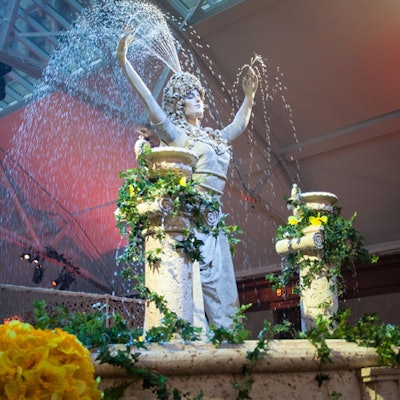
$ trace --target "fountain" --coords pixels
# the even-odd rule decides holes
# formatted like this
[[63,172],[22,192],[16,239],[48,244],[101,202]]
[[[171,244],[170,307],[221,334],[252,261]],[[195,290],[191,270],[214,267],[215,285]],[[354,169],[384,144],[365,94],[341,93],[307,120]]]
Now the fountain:
[[[195,203],[202,202],[200,197],[219,206],[214,211],[219,212],[220,198],[224,191],[231,155],[231,142],[244,132],[250,120],[254,99],[258,86],[258,76],[252,66],[248,66],[242,79],[243,101],[231,122],[225,127],[217,129],[200,125],[204,115],[205,88],[196,75],[179,70],[172,75],[164,88],[161,107],[128,58],[128,47],[134,41],[135,27],[129,26],[124,29],[117,47],[117,58],[133,90],[138,93],[145,106],[154,133],[165,146],[172,146],[193,152],[195,156],[193,167],[199,194]],[[189,239],[199,243],[199,254],[198,258],[206,317],[211,325],[219,327],[230,328],[239,303],[232,259],[226,232],[215,232],[212,226],[202,227],[198,223],[180,243]],[[160,271],[169,270],[163,281],[172,282],[178,279],[182,284],[181,273],[188,279],[191,271],[182,257],[174,257],[180,252],[174,251],[164,258],[165,264],[158,262],[155,274],[150,268],[146,268],[145,283]],[[187,227],[188,223],[180,216],[179,221],[175,220],[183,228],[172,228],[152,227],[156,232],[155,236],[164,235],[166,231],[176,230],[181,234]],[[126,223],[133,223],[132,231],[136,231],[138,219],[128,211],[121,213]],[[182,307],[192,295],[189,289],[181,300],[175,302],[180,314],[183,312]],[[190,209],[197,206],[187,199],[177,199],[182,208],[189,206],[189,214],[196,215]],[[163,247],[174,249],[174,241],[161,241],[161,253],[168,253]],[[219,226],[223,219],[222,213],[216,216],[215,227]],[[171,260],[183,260],[179,265],[171,267]],[[166,202],[170,202],[170,210],[177,200],[165,198]],[[154,200],[150,198],[150,209],[154,207]],[[163,171],[158,168],[157,173],[159,179]],[[201,205],[196,214],[203,214]],[[173,177],[176,168],[169,172]],[[141,194],[142,185],[136,188]],[[133,247],[130,239],[129,247]],[[131,188],[135,182],[130,182]]]
[[[81,36],[78,23],[73,30],[68,45],[59,52],[60,58],[55,58],[49,66],[36,98],[44,111],[57,101],[60,110],[60,103],[68,102],[67,94],[77,88],[80,99],[86,100],[94,93],[114,92],[119,94],[111,102],[105,97],[98,96],[92,111],[93,120],[100,119],[100,125],[92,125],[92,119],[87,117],[87,136],[105,139],[110,131],[119,132],[113,138],[123,150],[124,164],[127,169],[133,161],[126,153],[125,148],[131,148],[138,135],[130,130],[130,125],[145,122],[144,109],[137,97],[121,89],[121,82],[125,81],[119,68],[113,63],[105,67],[105,55],[114,54],[118,37],[126,23],[135,26],[137,36],[132,46],[140,46],[137,51],[131,46],[131,56],[135,58],[134,63],[147,83],[153,83],[166,65],[175,72],[180,71],[174,51],[156,45],[160,32],[165,33],[164,17],[153,6],[141,2],[121,1],[99,6],[94,11],[101,23],[92,31],[92,36]],[[251,393],[253,399],[289,397],[298,400],[306,398],[325,399],[327,394],[318,388],[315,382],[315,375],[321,371],[315,348],[306,340],[278,341],[270,341],[268,350],[260,356],[257,363],[251,363],[247,357],[257,345],[257,341],[247,341],[240,345],[223,344],[218,349],[210,343],[184,343],[174,342],[161,345],[154,344],[140,351],[139,365],[166,375],[172,386],[177,387],[184,393],[199,393],[203,390],[206,399],[220,399],[235,398],[237,392],[235,388],[244,383],[243,371],[250,371],[254,382]],[[330,343],[333,363],[326,367],[329,372],[331,387],[344,394],[344,398],[359,399],[375,385],[381,391],[386,382],[379,377],[380,372],[374,368],[377,364],[377,355],[373,349],[360,347],[340,341],[334,341]],[[155,225],[167,227],[166,242],[179,239],[183,231],[191,222],[187,215],[170,216],[170,199],[161,199],[155,203],[143,203],[138,211],[153,220],[153,224],[147,235],[149,246],[159,247],[159,240],[154,238]],[[169,281],[166,293],[174,295],[167,299],[183,319],[196,323],[191,294],[199,288],[199,280],[193,285],[190,278],[199,274],[189,269],[177,279]],[[34,141],[25,141],[25,134],[37,110],[32,106],[29,116],[23,123],[14,146],[26,151],[26,160],[15,151],[12,155],[25,164],[37,155]],[[101,376],[103,388],[130,381],[130,377],[117,368],[95,361],[97,354],[92,354],[97,374]],[[51,134],[62,132],[64,119],[76,119],[76,125],[81,122],[75,113],[83,103],[75,102],[57,113],[60,125],[44,137],[44,141],[51,139]],[[107,145],[99,141],[97,150],[101,157],[93,161],[93,176],[104,170],[109,176],[117,171],[109,171],[108,160],[102,155],[107,154]],[[136,381],[125,392],[125,398],[149,399],[156,398],[142,387],[142,382]],[[109,199],[110,207],[115,208],[116,185],[105,182],[100,195]],[[148,283],[158,289],[165,278],[147,263],[146,275],[156,280]],[[316,232],[309,232],[302,243],[314,243],[314,251],[320,251],[320,236],[324,232],[320,229]],[[55,152],[57,157],[39,171],[39,175],[67,160],[68,153]],[[53,195],[58,198],[64,196],[64,182],[53,181]],[[86,155],[82,152],[79,162],[69,171],[72,178],[84,169],[82,163]],[[160,315],[148,309],[149,326],[157,325]],[[84,86],[87,70],[96,71],[97,81],[89,80],[89,86]],[[389,385],[397,379],[393,371],[383,371]],[[144,63],[143,54],[151,54],[153,62],[150,71]],[[185,67],[196,68],[190,55],[184,53]],[[149,34],[148,27],[152,28],[155,35],[150,43],[139,39]],[[181,259],[174,259],[174,268],[178,264],[183,272],[187,265]],[[98,187],[90,187],[86,196],[98,196]],[[176,45],[176,41],[167,34],[161,42]],[[194,156],[187,154],[185,170],[194,162]],[[175,171],[181,162],[175,160],[166,169],[172,167]],[[102,124],[111,127],[109,131],[99,130]],[[87,64],[82,70],[78,68],[83,58]],[[130,140],[121,139],[125,133],[131,133]],[[100,38],[100,45],[93,46],[95,38]],[[90,209],[98,207],[98,203],[92,202]],[[158,153],[168,153],[171,149],[163,149]],[[52,93],[62,87],[63,93]],[[157,157],[157,151],[153,151],[151,157]],[[212,112],[219,111],[211,104]],[[65,64],[59,65],[60,60],[66,60]],[[99,108],[106,114],[99,115]],[[69,136],[61,135],[68,142]],[[181,303],[173,305],[178,298]],[[120,117],[115,125],[115,116]],[[74,215],[79,215],[77,206]],[[94,248],[93,259],[97,255]],[[384,400],[395,398],[388,396]]]
[[[249,341],[239,346],[225,346],[215,349],[208,343],[179,343],[175,342],[161,345],[151,345],[141,353],[140,366],[157,366],[157,370],[168,376],[170,382],[184,392],[188,390],[202,392],[203,387],[211,388],[205,398],[216,399],[233,398],[233,393],[227,387],[227,376],[231,376],[234,388],[247,394],[251,387],[254,398],[265,398],[265,385],[268,381],[268,395],[272,398],[278,397],[281,391],[269,387],[279,371],[281,378],[280,387],[285,386],[286,395],[300,399],[310,395],[309,380],[311,375],[318,371],[315,379],[322,379],[322,362],[304,341],[292,341],[284,345],[289,355],[282,357],[282,350],[280,341],[269,344],[283,362],[279,364],[273,355],[265,354],[256,363],[249,361],[260,343]],[[201,190],[209,190],[209,196],[217,196],[222,194],[227,171],[220,173],[219,165],[203,153],[204,149],[196,148],[196,140],[208,145],[221,158],[226,151],[223,130],[220,138],[210,130],[203,132],[198,121],[203,117],[202,101],[204,90],[194,78],[181,72],[174,74],[164,91],[163,109],[158,106],[138,74],[126,58],[127,49],[132,40],[132,27],[123,33],[118,49],[118,59],[132,86],[138,92],[146,106],[155,132],[165,144],[185,149],[193,149],[196,175],[206,177],[206,181],[200,181],[196,183]],[[168,297],[168,306],[173,307],[178,316],[192,322],[193,310],[193,288],[190,283],[191,266],[172,243],[181,241],[184,232],[191,224],[191,209],[186,213],[176,214],[170,219],[174,198],[151,198],[137,206],[139,214],[150,218],[150,224],[141,222],[151,237],[144,247],[156,249],[162,246],[164,256],[147,263],[145,281],[162,292],[163,297]],[[329,381],[348,380],[349,388],[345,395],[351,398],[362,398],[357,381],[357,370],[366,365],[375,365],[376,359],[373,351],[363,349],[361,354],[359,348],[340,341],[329,343],[338,357],[334,359],[335,368]],[[327,288],[336,284],[330,281],[327,270],[324,266],[313,278],[309,290],[302,293],[303,324],[305,329],[313,327],[316,311],[321,312],[321,301],[326,315],[332,315],[337,309],[337,294],[329,296]],[[302,231],[303,237],[295,240],[289,238],[277,243],[277,253],[286,254],[294,249],[302,252],[303,260],[311,265],[300,274],[302,282],[310,274],[313,264],[319,262],[323,239],[323,229],[322,224]],[[301,193],[294,188],[293,201],[303,202],[312,210],[329,210],[338,199],[330,193]],[[254,71],[250,68],[249,74],[243,81],[245,99],[241,108],[250,110],[257,85]],[[162,158],[163,147],[150,156],[150,163],[161,157],[161,176],[171,168],[180,177],[176,162],[168,162]],[[150,321],[159,323],[163,318],[148,306],[145,317]],[[301,382],[295,394],[286,388],[293,379]],[[104,377],[115,378],[114,371],[107,367],[98,371]],[[141,395],[139,387],[130,387],[125,396]],[[122,219],[129,223],[129,212],[121,211]],[[208,256],[209,247],[201,248],[201,255]],[[194,234],[194,238],[207,240],[207,236]],[[205,311],[208,318],[213,317],[213,309]],[[135,187],[131,184],[131,197],[135,196]],[[170,294],[168,286],[174,288],[175,296]],[[174,86],[174,81],[181,81],[181,86]],[[338,392],[332,391],[329,396],[338,396]],[[209,145],[215,138],[221,141]],[[211,263],[217,260],[217,256],[212,256]],[[212,300],[225,301],[217,296]],[[315,292],[323,294],[315,299]],[[194,103],[198,106],[197,111],[193,111]],[[359,360],[358,366],[350,361]],[[225,329],[231,326],[221,324]],[[236,118],[232,127],[236,128]],[[203,287],[204,295],[208,289]],[[300,355],[297,360],[294,354]],[[312,296],[311,302],[306,301]]]

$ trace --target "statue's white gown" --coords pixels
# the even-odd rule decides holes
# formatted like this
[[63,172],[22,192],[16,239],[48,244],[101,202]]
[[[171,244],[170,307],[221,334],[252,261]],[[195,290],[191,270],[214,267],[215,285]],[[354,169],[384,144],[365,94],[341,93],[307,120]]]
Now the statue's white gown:
[[[239,305],[237,289],[232,258],[227,237],[221,234],[216,238],[209,235],[197,233],[198,238],[204,242],[202,249],[203,262],[199,264],[204,303],[204,309],[209,325],[228,328],[232,323],[232,316],[236,314]],[[186,148],[194,152],[199,158],[196,164],[194,178],[200,178],[202,188],[213,191],[219,197],[223,193],[230,160],[230,145],[222,136],[219,131],[208,128],[191,127],[186,127],[186,135],[181,136],[178,141],[168,145]],[[168,119],[157,129],[166,129],[165,125],[172,123]]]

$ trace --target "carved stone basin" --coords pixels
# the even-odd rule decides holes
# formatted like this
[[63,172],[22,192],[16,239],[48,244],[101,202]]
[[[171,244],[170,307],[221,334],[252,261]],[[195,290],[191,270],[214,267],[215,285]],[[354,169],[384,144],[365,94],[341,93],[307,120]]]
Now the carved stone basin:
[[183,177],[190,178],[192,174],[192,168],[199,158],[191,151],[186,149],[175,147],[158,147],[152,149],[150,154],[145,156],[149,170],[149,178],[152,179],[157,178],[158,175],[162,177],[167,175],[169,172],[179,177]]
[[314,210],[321,210],[332,211],[333,207],[336,203],[338,199],[336,195],[332,193],[328,192],[306,192],[300,194],[300,199],[303,204],[308,208]]

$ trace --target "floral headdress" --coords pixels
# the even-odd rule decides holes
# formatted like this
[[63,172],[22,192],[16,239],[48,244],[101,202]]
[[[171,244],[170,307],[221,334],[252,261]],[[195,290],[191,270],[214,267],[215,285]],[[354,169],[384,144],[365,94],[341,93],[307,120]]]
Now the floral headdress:
[[194,90],[198,91],[204,100],[205,93],[204,89],[199,80],[196,76],[188,72],[180,72],[173,75],[172,76],[165,87],[163,92],[162,107],[163,109],[171,120],[185,120],[184,109],[184,100],[189,93]]

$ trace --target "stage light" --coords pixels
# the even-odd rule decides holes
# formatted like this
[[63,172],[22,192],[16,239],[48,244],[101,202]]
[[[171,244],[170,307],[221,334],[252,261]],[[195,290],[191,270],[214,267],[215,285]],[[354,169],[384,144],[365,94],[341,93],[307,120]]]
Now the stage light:
[[31,249],[27,249],[29,250],[24,250],[24,252],[20,255],[20,259],[23,260],[27,261],[36,265],[40,264],[42,260],[40,256],[34,251]]
[[35,256],[33,259],[33,263],[35,264],[39,264],[40,262],[40,257],[39,256]]
[[30,262],[32,262],[32,255],[30,251],[29,250],[25,250],[20,256],[20,259],[23,260]]
[[37,284],[41,283],[42,279],[43,279],[44,273],[45,268],[41,264],[37,264],[36,266],[35,264],[32,281]]
[[51,281],[51,285],[55,288],[57,288],[60,290],[67,290],[74,281],[75,279],[73,275],[64,268],[56,279]]
[[61,278],[59,277],[56,279],[51,281],[51,284],[53,287],[57,287],[61,282]]

